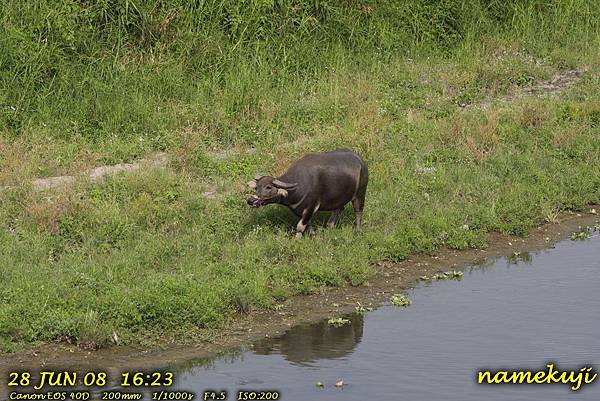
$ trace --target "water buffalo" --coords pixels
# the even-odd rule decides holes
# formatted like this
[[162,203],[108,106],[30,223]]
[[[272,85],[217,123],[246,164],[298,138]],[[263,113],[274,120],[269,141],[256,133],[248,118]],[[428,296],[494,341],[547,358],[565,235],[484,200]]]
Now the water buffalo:
[[357,229],[361,229],[361,218],[364,205],[368,179],[368,171],[365,161],[357,154],[346,148],[328,152],[307,154],[292,164],[284,174],[279,177],[257,175],[248,185],[257,192],[246,200],[251,207],[258,207],[272,203],[278,203],[286,206],[300,218],[296,227],[296,237],[300,238],[307,227],[312,233],[311,219],[317,210],[333,212],[327,223],[328,228],[333,227],[339,219],[346,204],[351,201],[355,212],[355,221]]

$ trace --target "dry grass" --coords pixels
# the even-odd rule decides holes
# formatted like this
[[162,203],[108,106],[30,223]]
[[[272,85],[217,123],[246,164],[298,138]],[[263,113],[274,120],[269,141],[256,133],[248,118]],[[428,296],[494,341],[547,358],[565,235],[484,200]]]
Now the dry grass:
[[35,178],[61,175],[66,174],[75,174],[81,171],[103,164],[105,159],[109,159],[108,153],[77,147],[70,148],[69,144],[42,137],[28,138],[20,138],[9,140],[0,136],[0,186],[18,186]]
[[559,216],[561,212],[560,208],[556,207],[550,209],[545,212],[545,221],[552,224],[556,224],[560,223]]
[[78,199],[72,189],[61,188],[60,190],[47,192],[43,194],[34,194],[30,193],[24,201],[24,218],[29,221],[36,227],[53,235],[58,234],[60,229],[59,222],[65,216],[71,214],[79,208],[84,206]]
[[579,135],[583,134],[584,128],[577,126],[569,126],[567,127],[558,127],[553,130],[552,139],[552,145],[557,148],[567,149],[572,147],[576,140]]
[[540,101],[537,101],[532,103],[528,102],[523,105],[517,117],[519,122],[521,126],[530,130],[540,129],[548,120],[550,118],[549,113],[547,108],[543,107]]
[[362,76],[358,76],[354,84],[353,89],[350,95],[348,119],[349,129],[345,138],[346,142],[359,144],[365,154],[369,155],[384,147],[385,141],[381,131],[389,124],[389,119],[379,100],[371,82],[367,77]]
[[480,162],[484,160],[498,149],[500,142],[498,134],[498,128],[499,124],[498,117],[498,112],[494,110],[487,110],[481,118],[470,118],[461,114],[457,114],[451,118],[448,122],[442,122],[446,126],[442,128],[442,141],[462,147],[477,161]]

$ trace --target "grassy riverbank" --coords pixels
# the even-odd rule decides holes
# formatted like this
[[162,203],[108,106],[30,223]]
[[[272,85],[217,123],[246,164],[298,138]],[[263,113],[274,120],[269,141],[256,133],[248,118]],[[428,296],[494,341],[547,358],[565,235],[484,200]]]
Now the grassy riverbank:
[[[27,1],[0,7],[3,30],[0,42],[0,184],[14,187],[0,194],[0,351],[10,351],[39,341],[70,341],[90,346],[105,346],[116,332],[123,344],[169,340],[188,341],[199,329],[217,327],[241,312],[274,306],[290,295],[316,291],[320,286],[358,285],[371,277],[372,263],[384,259],[398,261],[415,252],[433,253],[442,245],[458,249],[485,246],[487,232],[496,231],[522,235],[562,211],[600,202],[600,86],[598,58],[600,7],[593,2],[509,1],[487,7],[474,0],[431,2],[414,0],[397,7],[383,2],[266,2],[209,2],[195,9],[167,0],[142,2],[62,2],[60,6]],[[244,183],[257,171],[279,173],[299,154],[343,146],[355,148],[368,160],[371,173],[363,234],[353,232],[348,210],[339,228],[297,241],[290,234],[294,217],[279,207],[249,210],[244,203]],[[172,160],[168,167],[115,178],[101,185],[81,184],[66,189],[36,193],[25,184],[30,178],[63,174],[98,165],[132,160],[155,151],[166,151]],[[477,105],[572,68],[586,69],[580,82],[553,98],[523,97],[481,108]]]

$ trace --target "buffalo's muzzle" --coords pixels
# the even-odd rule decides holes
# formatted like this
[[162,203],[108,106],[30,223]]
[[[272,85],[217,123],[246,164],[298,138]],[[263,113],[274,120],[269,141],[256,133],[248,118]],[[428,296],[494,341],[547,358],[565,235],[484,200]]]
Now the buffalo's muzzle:
[[252,207],[256,208],[261,206],[261,202],[259,197],[255,195],[253,195],[246,199],[247,204],[251,206]]

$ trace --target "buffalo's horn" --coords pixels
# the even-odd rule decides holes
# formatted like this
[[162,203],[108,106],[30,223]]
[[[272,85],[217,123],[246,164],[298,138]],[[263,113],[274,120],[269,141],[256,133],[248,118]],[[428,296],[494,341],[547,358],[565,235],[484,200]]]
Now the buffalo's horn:
[[277,179],[276,178],[273,182],[274,185],[279,188],[288,189],[294,188],[297,184],[298,183],[286,183],[281,181]]
[[258,174],[256,174],[254,179],[257,181],[261,179],[263,176],[263,175],[256,173]]

